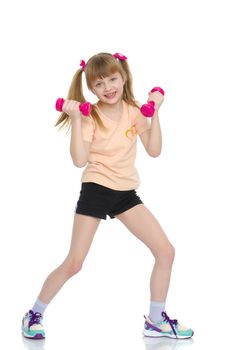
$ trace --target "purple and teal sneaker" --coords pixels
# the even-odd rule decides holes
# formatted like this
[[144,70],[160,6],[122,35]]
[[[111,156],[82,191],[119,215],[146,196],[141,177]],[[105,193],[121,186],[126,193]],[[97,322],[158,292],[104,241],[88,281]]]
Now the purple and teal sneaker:
[[161,320],[157,323],[153,323],[150,319],[149,317],[144,316],[145,320],[143,332],[143,335],[149,337],[166,337],[178,339],[185,339],[190,338],[192,337],[194,333],[192,329],[180,325],[177,320],[172,320],[167,316],[166,312],[162,312],[161,315],[162,316]]
[[32,339],[44,339],[45,337],[45,332],[42,324],[42,320],[43,318],[41,314],[37,312],[35,313],[31,310],[24,315],[22,322],[22,334],[23,332],[24,337]]

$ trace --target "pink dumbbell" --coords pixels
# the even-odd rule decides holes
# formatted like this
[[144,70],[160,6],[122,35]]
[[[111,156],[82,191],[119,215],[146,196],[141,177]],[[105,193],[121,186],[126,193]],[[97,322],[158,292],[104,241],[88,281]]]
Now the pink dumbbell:
[[[89,116],[91,112],[92,108],[92,107],[91,103],[87,102],[86,102],[79,104],[79,109],[81,113],[85,116]],[[62,112],[62,108],[65,101],[63,98],[58,98],[56,102],[55,108],[57,109],[55,110]]]
[[[142,105],[140,109],[142,114],[146,117],[152,117],[155,111],[155,105],[154,101],[150,101],[147,103]],[[155,87],[149,92],[152,92],[159,91],[163,96],[165,93],[163,89],[159,87]]]

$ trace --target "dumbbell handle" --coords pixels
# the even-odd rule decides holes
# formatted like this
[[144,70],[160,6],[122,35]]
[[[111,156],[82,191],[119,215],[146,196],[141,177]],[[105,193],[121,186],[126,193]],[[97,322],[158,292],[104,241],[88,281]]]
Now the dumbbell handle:
[[[87,102],[86,102],[79,104],[79,109],[81,113],[85,116],[89,116],[91,112],[92,108],[92,107],[91,103]],[[62,108],[65,101],[63,98],[58,98],[55,105],[56,110],[62,112]]]
[[[146,117],[152,117],[155,111],[155,105],[154,101],[150,101],[147,103],[142,105],[140,109],[142,114]],[[163,95],[165,94],[164,90],[162,88],[158,87],[154,87],[150,92],[152,93],[158,91]]]

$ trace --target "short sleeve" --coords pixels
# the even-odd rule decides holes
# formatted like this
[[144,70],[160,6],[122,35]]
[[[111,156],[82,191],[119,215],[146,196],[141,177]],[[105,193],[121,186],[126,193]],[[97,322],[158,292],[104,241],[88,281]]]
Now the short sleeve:
[[87,116],[89,117],[82,117],[82,131],[83,141],[92,142],[94,134],[94,122],[91,116]]
[[143,133],[145,131],[151,128],[151,124],[147,117],[144,117],[140,110],[136,108],[135,110],[136,114],[135,121],[136,126],[136,130],[138,134],[139,135]]

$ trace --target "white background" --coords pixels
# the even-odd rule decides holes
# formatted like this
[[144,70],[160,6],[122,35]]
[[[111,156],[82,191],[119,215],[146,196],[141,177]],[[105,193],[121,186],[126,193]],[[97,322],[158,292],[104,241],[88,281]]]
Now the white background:
[[[189,1],[185,0],[167,1],[146,0],[139,2],[115,1],[44,1],[2,1],[0,12],[1,52],[0,78],[1,90],[1,122],[0,126],[1,180],[0,264],[1,268],[1,329],[0,348],[5,349],[69,349],[73,348],[92,349],[174,349],[190,347],[194,349],[221,349],[230,344],[232,303],[232,194],[232,117],[232,20],[231,1]],[[193,342],[158,341],[149,345],[144,344],[141,333],[145,315],[149,310],[149,279],[153,264],[153,258],[149,250],[126,229],[117,219],[102,221],[97,232],[82,271],[67,283],[47,309],[44,323],[48,337],[45,344],[25,342],[21,340],[20,325],[22,316],[33,304],[47,275],[60,263],[67,253],[70,242],[74,208],[79,194],[82,169],[74,168],[69,153],[69,136],[54,129],[58,115],[54,107],[56,97],[66,96],[73,75],[79,67],[80,59],[88,60],[93,54],[104,51],[112,53],[121,52],[127,56],[134,79],[135,97],[142,102],[146,101],[148,91],[155,85],[163,87],[166,93],[160,116],[163,139],[163,153],[156,159],[148,157],[139,139],[137,165],[142,184],[137,191],[144,203],[157,218],[176,249],[176,256],[166,308],[169,315],[195,330]],[[94,98],[86,94],[89,100]]]

